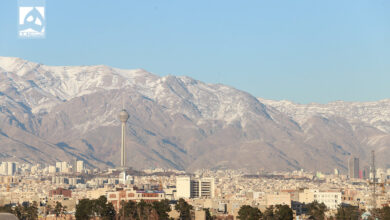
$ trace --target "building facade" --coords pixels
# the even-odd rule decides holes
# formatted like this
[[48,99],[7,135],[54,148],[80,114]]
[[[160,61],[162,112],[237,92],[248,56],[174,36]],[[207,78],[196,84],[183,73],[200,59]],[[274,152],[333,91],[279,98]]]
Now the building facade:
[[349,178],[359,178],[359,158],[353,157],[351,157],[348,162],[348,172]]
[[126,190],[117,191],[113,192],[108,192],[107,194],[107,198],[108,202],[111,202],[116,210],[118,210],[122,207],[120,207],[121,201],[130,201],[139,202],[142,200],[149,203],[151,202],[163,200],[165,199],[165,195],[164,191],[143,191],[130,189],[126,189]]
[[316,201],[319,203],[323,203],[330,209],[337,209],[338,207],[342,202],[342,193],[339,191],[331,191],[333,190],[322,191],[315,189],[305,189],[304,191],[299,193],[299,202],[307,204]]
[[82,173],[84,170],[84,161],[76,161],[76,172],[78,173]]
[[213,198],[215,193],[215,183],[214,178],[192,178],[189,176],[180,176],[176,177],[176,199],[183,198]]
[[51,197],[56,196],[61,196],[69,198],[73,197],[72,196],[72,191],[70,190],[65,189],[61,188],[57,188],[57,189],[52,190],[49,192],[49,196]]

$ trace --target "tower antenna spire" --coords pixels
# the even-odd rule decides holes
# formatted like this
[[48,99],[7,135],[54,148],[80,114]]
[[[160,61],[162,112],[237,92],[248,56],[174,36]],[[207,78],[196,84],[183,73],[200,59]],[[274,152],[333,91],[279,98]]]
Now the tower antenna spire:
[[122,93],[122,109],[124,109],[124,97]]

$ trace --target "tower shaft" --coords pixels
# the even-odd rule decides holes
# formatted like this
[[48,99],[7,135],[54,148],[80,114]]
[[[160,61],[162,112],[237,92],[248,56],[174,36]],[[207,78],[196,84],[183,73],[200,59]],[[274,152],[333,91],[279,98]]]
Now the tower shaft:
[[121,134],[122,132],[121,147],[121,167],[125,167],[125,122],[122,122],[122,130]]
[[125,141],[125,134],[126,136],[125,129],[126,123],[129,117],[129,115],[125,109],[124,109],[120,112],[119,117],[119,118],[121,122],[121,155],[120,164],[122,168],[125,168],[126,155],[125,146],[126,148]]

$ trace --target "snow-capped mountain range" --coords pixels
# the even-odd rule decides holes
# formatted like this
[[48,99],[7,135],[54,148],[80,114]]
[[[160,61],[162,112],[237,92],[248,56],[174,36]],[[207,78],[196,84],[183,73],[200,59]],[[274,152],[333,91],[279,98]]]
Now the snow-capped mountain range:
[[309,103],[311,104],[297,104],[290,101],[281,101],[267,100],[259,98],[260,101],[267,105],[274,107],[279,111],[286,114],[291,117],[296,121],[301,124],[303,123],[311,117],[317,115],[327,117],[334,116],[344,118],[351,124],[363,122],[387,133],[390,133],[390,99],[371,102],[350,102],[338,101],[325,104]]
[[360,156],[363,165],[368,162],[370,149],[378,150],[378,160],[381,166],[389,166],[390,162],[386,158],[390,153],[388,145],[390,141],[390,100],[366,103],[335,102],[324,105],[317,104],[301,105],[286,101],[272,101],[254,97],[247,93],[225,85],[204,83],[185,76],[158,76],[141,69],[133,70],[124,70],[101,65],[97,66],[48,66],[31,62],[18,58],[0,57],[0,160],[18,160],[29,162],[53,163],[58,160],[84,159],[90,166],[102,167],[118,165],[120,138],[120,124],[117,115],[123,107],[128,110],[130,117],[127,127],[127,164],[137,168],[166,167],[189,170],[199,168],[239,168],[275,170],[291,170],[303,168],[313,170],[331,170],[336,167],[346,171],[346,161],[351,155]]

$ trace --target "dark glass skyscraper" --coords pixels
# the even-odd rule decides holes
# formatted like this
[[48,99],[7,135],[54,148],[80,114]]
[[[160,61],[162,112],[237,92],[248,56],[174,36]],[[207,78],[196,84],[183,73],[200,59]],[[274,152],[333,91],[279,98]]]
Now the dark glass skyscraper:
[[359,158],[353,157],[351,157],[348,162],[348,172],[349,178],[359,178]]

